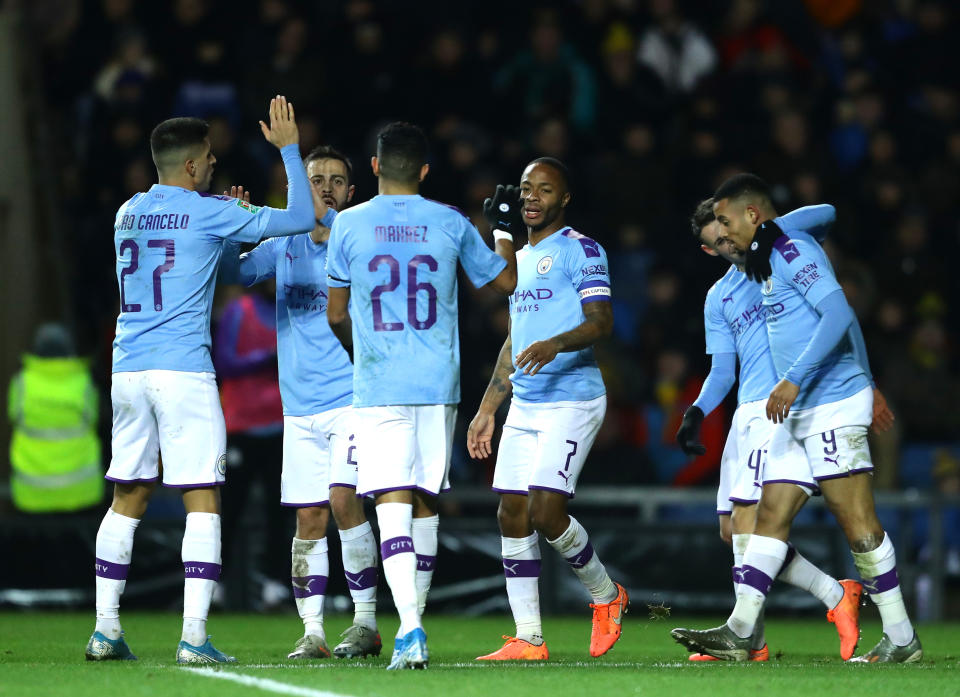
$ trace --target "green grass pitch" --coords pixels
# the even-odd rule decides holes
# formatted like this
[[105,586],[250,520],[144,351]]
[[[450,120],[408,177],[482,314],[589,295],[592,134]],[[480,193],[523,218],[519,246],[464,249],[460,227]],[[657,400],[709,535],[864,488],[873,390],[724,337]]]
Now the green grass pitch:
[[[501,634],[514,630],[508,617],[459,618],[452,616],[428,616],[425,623],[432,660],[428,671],[384,672],[397,622],[386,612],[380,620],[385,645],[383,655],[377,660],[296,662],[285,659],[303,627],[295,615],[215,615],[208,624],[217,647],[240,658],[240,665],[223,668],[182,669],[172,662],[181,622],[174,613],[125,613],[122,617],[128,643],[141,660],[134,662],[87,663],[82,652],[93,625],[92,613],[0,613],[0,695],[14,697],[124,697],[296,695],[301,697],[438,696],[558,697],[562,695],[688,695],[754,697],[788,695],[857,697],[960,695],[960,625],[928,624],[918,628],[926,652],[922,664],[882,666],[844,665],[838,657],[836,632],[825,620],[770,619],[766,630],[772,658],[767,664],[688,663],[686,651],[670,639],[669,629],[675,626],[709,627],[719,623],[719,618],[679,617],[651,620],[637,606],[624,620],[624,636],[609,654],[597,660],[588,655],[590,619],[587,609],[580,617],[547,618],[543,624],[552,659],[544,664],[486,664],[472,659],[499,647]],[[869,648],[880,636],[879,623],[866,621],[860,649]],[[326,619],[327,636],[333,638],[349,624],[348,616],[335,615]]]

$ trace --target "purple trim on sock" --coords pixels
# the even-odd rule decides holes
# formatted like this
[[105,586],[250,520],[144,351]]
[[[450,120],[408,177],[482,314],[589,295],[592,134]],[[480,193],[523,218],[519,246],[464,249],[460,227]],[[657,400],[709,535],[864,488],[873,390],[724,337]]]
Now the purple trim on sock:
[[739,573],[741,568],[735,565],[731,567],[732,571],[732,580],[735,587],[740,583],[739,578]]
[[186,578],[198,578],[215,581],[219,581],[221,572],[221,565],[212,562],[192,561],[184,561],[184,574]]
[[123,479],[109,476],[105,474],[104,479],[111,482],[125,484],[129,484],[141,482],[144,483],[149,483],[159,481],[160,477],[158,476],[147,478],[127,479]]
[[860,468],[846,472],[837,474],[828,475],[820,477],[815,477],[816,482],[840,478],[845,478],[855,474],[875,471],[872,465],[870,467]]
[[558,489],[544,486],[536,485],[531,485],[527,488],[530,490],[539,490],[552,492],[560,494],[565,496],[571,499],[576,495],[573,493]]
[[539,577],[541,569],[541,559],[536,559],[528,560],[508,558],[502,560],[505,578],[535,578]]
[[387,539],[381,543],[381,558],[384,561],[397,554],[404,553],[414,553],[414,545],[411,537],[407,536],[401,536]]
[[797,553],[795,548],[789,541],[787,544],[788,548],[783,564],[781,567],[781,571],[787,567],[793,560]]
[[416,554],[417,564],[417,571],[431,572],[435,570],[436,556]]
[[318,501],[320,502],[298,503],[290,503],[281,501],[280,505],[283,507],[301,508],[325,506],[329,505],[329,500]]
[[291,582],[294,597],[298,599],[320,595],[324,595],[327,587],[328,577],[323,575],[310,575],[299,577],[291,577]]
[[181,489],[210,488],[225,485],[225,481],[220,481],[218,482],[213,482],[190,484],[173,484],[163,483],[162,486],[169,488]]
[[368,567],[355,574],[345,570],[344,572],[348,585],[350,592],[368,589],[376,586],[378,582],[378,571],[376,567]]
[[590,542],[588,541],[585,547],[578,553],[565,558],[569,565],[574,569],[583,568],[594,556],[594,551]]
[[528,491],[514,490],[506,489],[502,489],[494,487],[490,487],[492,491],[499,494],[510,494],[526,496],[528,495]]
[[340,487],[349,489],[354,490],[357,488],[355,484],[341,483],[335,483],[330,483],[329,488]]
[[749,499],[738,498],[734,497],[730,497],[729,500],[734,503],[751,505],[759,503],[759,498]]
[[122,564],[114,562],[109,562],[99,558],[95,558],[95,576],[113,580],[126,580],[130,566],[129,564]]
[[755,589],[765,596],[769,593],[773,581],[765,572],[750,565],[744,564],[740,569],[736,582],[741,585],[746,585]]
[[721,510],[719,509],[716,511],[717,515],[731,515],[733,511],[727,510]]
[[898,577],[896,567],[873,578],[863,578],[864,589],[870,594],[877,594],[892,590],[899,585]]

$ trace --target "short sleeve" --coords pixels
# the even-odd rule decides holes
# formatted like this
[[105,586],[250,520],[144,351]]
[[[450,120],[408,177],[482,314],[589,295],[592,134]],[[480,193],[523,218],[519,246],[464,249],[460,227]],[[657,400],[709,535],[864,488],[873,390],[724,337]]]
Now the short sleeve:
[[221,196],[211,196],[206,198],[211,211],[204,221],[204,230],[215,237],[243,242],[260,242],[268,228],[270,216],[278,209],[256,206],[240,199]]
[[338,215],[332,224],[328,245],[326,268],[329,287],[347,287],[351,286],[349,262],[344,244],[345,237],[344,230],[344,215]]
[[780,239],[774,246],[774,268],[776,273],[798,291],[812,306],[816,306],[822,299],[841,288],[834,275],[830,264],[822,248],[814,242],[796,239]]
[[704,320],[706,347],[706,354],[736,353],[736,345],[734,335],[722,313],[721,306],[716,302],[717,294],[712,288],[706,298],[704,306]]
[[278,251],[278,246],[283,238],[271,238],[261,243],[251,251],[240,255],[240,282],[248,287],[276,276],[276,258]]
[[460,226],[460,241],[459,256],[460,262],[472,284],[479,288],[489,283],[497,277],[507,265],[506,260],[501,257],[487,246],[476,227],[466,218],[457,214],[458,222]]
[[595,241],[578,233],[571,234],[576,243],[569,246],[566,256],[566,269],[572,284],[578,295],[582,305],[598,301],[611,301],[611,290],[607,256],[605,251],[601,245]]

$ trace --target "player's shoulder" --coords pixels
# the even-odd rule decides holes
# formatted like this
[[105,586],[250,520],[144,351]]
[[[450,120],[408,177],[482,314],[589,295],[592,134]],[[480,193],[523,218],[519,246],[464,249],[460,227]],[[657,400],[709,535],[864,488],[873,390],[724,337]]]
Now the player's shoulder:
[[732,289],[739,281],[743,275],[732,263],[723,276],[716,280],[707,291],[705,299],[705,305],[722,304],[720,301],[729,294]]
[[592,238],[587,236],[571,227],[562,230],[557,239],[557,243],[566,249],[576,252],[581,252],[586,259],[595,258],[599,259],[605,257],[605,251],[601,244]]
[[456,222],[466,222],[472,224],[468,216],[459,208],[453,205],[425,197],[421,197],[422,205],[437,215],[447,217]]
[[817,260],[825,258],[823,248],[809,235],[792,235],[784,236],[775,241],[771,255],[771,261],[774,268],[788,269],[795,265],[800,260]]

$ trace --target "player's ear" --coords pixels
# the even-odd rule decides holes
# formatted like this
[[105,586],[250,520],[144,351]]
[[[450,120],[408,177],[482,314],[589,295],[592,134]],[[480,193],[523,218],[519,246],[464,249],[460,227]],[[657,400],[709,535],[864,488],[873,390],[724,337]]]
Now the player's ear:
[[744,211],[746,219],[751,225],[755,225],[759,224],[760,218],[760,212],[758,207],[753,204],[746,204]]
[[701,244],[701,248],[703,252],[707,253],[709,255],[714,257],[718,256],[718,252],[712,248],[705,244]]
[[428,174],[429,170],[429,164],[424,163],[421,167],[419,177],[419,181],[422,182]]
[[564,193],[561,199],[561,207],[564,208],[567,206],[571,199],[571,195],[569,192],[565,192],[567,193]]
[[349,202],[351,201],[355,192],[355,185],[349,185],[347,192],[346,201]]
[[371,156],[371,166],[373,173],[376,177],[380,177],[380,169],[379,162],[377,156]]

